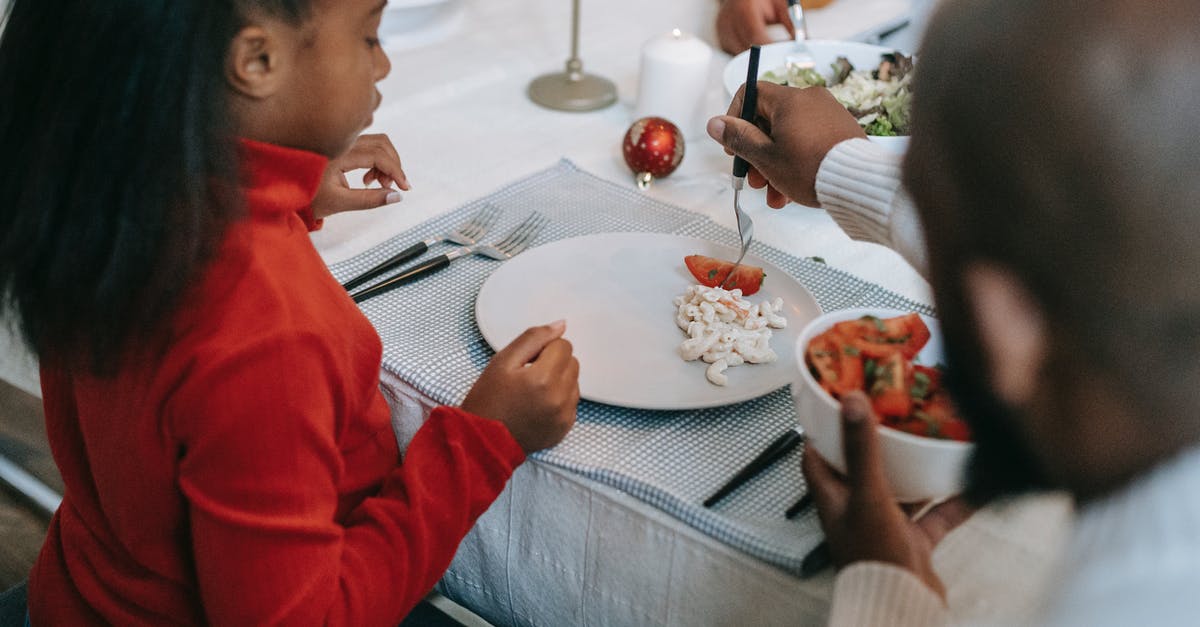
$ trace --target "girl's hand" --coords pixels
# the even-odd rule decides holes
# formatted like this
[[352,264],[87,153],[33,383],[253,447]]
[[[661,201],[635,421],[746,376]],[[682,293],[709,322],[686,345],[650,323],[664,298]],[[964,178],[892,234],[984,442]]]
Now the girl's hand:
[[973,509],[957,498],[942,503],[915,521],[911,520],[894,498],[884,472],[877,430],[878,421],[865,394],[856,391],[842,399],[843,442],[847,473],[843,478],[812,448],[806,448],[803,458],[804,470],[834,562],[840,568],[856,561],[873,561],[889,563],[911,571],[944,600],[945,588],[932,567],[932,552],[939,540],[973,513]]
[[572,355],[572,345],[561,337],[565,329],[565,322],[558,322],[530,328],[494,356],[463,402],[462,408],[478,416],[494,419],[504,423],[517,442],[527,454],[555,445],[563,439],[575,422],[580,393],[578,383],[579,363]]
[[[398,153],[389,138],[383,134],[361,135],[346,153],[330,162],[312,205],[314,217],[320,219],[345,211],[372,209],[401,201],[401,194],[393,188],[407,190],[411,188],[402,167]],[[362,180],[365,186],[378,181],[380,188],[351,189],[344,173],[357,169],[368,169]]]

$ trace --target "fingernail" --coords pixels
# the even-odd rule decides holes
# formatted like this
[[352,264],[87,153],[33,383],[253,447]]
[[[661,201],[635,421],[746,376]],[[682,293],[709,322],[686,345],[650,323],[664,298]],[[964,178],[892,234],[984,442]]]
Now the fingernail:
[[559,331],[565,329],[566,325],[565,319],[561,319],[550,323],[547,326],[556,331]]
[[398,191],[394,191],[385,196],[385,204],[392,204],[400,202],[403,198],[402,194]]
[[726,124],[724,120],[719,117],[714,117],[707,123],[707,131],[710,136],[711,137],[719,142],[722,140]]

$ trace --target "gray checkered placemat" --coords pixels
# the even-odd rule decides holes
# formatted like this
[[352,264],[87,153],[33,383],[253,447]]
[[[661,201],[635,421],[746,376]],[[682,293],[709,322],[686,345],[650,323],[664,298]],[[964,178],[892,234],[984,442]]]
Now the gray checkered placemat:
[[[788,571],[798,573],[803,556],[822,538],[814,512],[788,522],[782,513],[805,492],[799,449],[711,509],[702,508],[701,502],[776,437],[796,424],[795,409],[786,387],[755,400],[731,406],[701,410],[655,411],[629,409],[583,401],[576,426],[561,444],[534,457],[620,489],[663,510],[715,538]],[[538,238],[537,244],[575,236],[606,232],[659,232],[703,238],[736,246],[737,234],[700,215],[652,199],[634,190],[588,174],[567,160],[412,229],[360,255],[330,267],[339,282],[359,274],[409,243],[445,232],[463,222],[488,202],[503,208],[505,217],[491,232],[503,233],[535,209],[552,220]],[[417,282],[364,302],[362,308],[383,338],[383,367],[440,403],[459,404],[493,353],[475,326],[474,301],[483,282],[499,263],[477,257],[458,260],[451,266]],[[786,271],[812,292],[823,310],[877,306],[933,313],[930,308],[835,269],[755,242],[753,251]]]

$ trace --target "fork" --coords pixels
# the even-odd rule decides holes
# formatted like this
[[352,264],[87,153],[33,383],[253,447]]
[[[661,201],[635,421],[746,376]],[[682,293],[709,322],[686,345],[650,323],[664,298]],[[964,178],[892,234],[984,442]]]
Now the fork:
[[534,212],[518,225],[501,240],[493,244],[477,243],[461,247],[422,263],[384,281],[351,295],[355,303],[360,303],[374,296],[384,293],[449,265],[452,260],[476,254],[502,261],[510,259],[524,250],[532,243],[548,221],[542,214]]
[[[721,284],[721,289],[726,289],[734,277],[735,272],[742,262],[753,239],[754,227],[751,217],[740,206],[740,193],[744,187],[745,179],[749,169],[748,161],[739,156],[735,156],[732,173],[732,184],[734,191],[734,207],[741,244],[741,249],[737,260]],[[761,48],[756,44],[750,50],[741,114],[741,119],[754,123],[757,112],[757,77]]]
[[792,52],[787,55],[785,62],[789,71],[794,70],[813,69],[816,65],[806,43],[809,37],[803,10],[800,0],[788,0],[788,10],[794,29],[795,34],[794,39],[796,44]]
[[396,268],[401,264],[422,254],[438,243],[448,241],[461,246],[473,245],[488,232],[501,213],[498,206],[488,203],[464,223],[440,236],[431,237],[416,243],[383,261],[364,273],[344,283],[342,287],[349,291],[384,273]]

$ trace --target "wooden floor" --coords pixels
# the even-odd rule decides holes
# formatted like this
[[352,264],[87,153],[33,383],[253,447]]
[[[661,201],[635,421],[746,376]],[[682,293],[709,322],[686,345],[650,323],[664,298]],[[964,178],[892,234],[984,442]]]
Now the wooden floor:
[[[41,400],[0,380],[0,454],[22,467],[55,491],[62,492],[62,482],[49,451],[45,433]],[[0,490],[0,591],[26,578],[40,548],[46,531],[47,518],[12,492]]]

